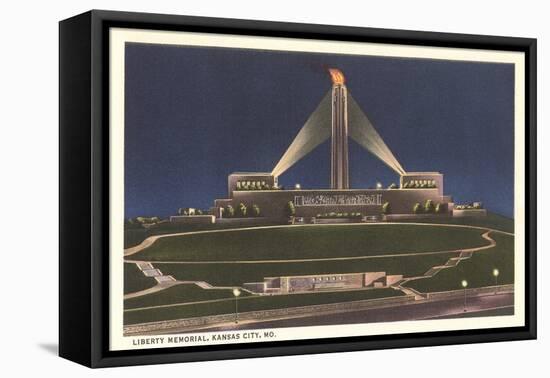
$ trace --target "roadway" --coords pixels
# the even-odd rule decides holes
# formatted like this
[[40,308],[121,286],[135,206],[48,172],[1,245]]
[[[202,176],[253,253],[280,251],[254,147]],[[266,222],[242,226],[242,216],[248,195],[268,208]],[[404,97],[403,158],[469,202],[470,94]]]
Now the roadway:
[[198,329],[171,329],[161,333],[171,334],[197,332],[212,332],[238,330],[295,327],[330,325],[368,323],[405,321],[410,320],[420,320],[471,316],[475,313],[482,317],[485,312],[490,315],[513,315],[514,293],[503,293],[501,294],[466,297],[466,313],[464,309],[464,301],[463,297],[448,299],[439,299],[423,300],[404,305],[370,309],[339,313],[312,315],[307,317],[261,320],[252,320],[235,323],[216,324],[211,326]]

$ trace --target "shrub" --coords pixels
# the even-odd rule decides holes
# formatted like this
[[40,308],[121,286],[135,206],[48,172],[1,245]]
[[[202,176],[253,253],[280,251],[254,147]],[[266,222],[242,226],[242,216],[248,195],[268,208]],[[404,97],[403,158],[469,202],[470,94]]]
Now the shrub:
[[141,223],[137,222],[138,221],[132,218],[128,218],[130,219],[125,219],[124,226],[127,229],[142,229],[143,227]]
[[382,213],[385,214],[389,214],[390,210],[390,204],[389,202],[385,202],[382,206]]
[[427,213],[430,213],[434,211],[434,205],[432,201],[433,200],[426,200],[424,207],[424,211]]
[[458,210],[464,210],[479,209],[483,209],[483,207],[482,203],[477,202],[472,204],[455,205],[455,209]]
[[286,206],[286,212],[287,216],[294,216],[295,214],[295,207],[293,202],[291,201],[289,201]]
[[224,217],[229,218],[230,218],[234,217],[235,213],[235,212],[234,208],[230,205],[228,205],[224,210],[223,215],[224,213]]
[[413,207],[413,212],[414,214],[418,214],[422,212],[422,209],[420,203],[415,203],[415,205]]
[[260,216],[260,209],[258,205],[257,204],[253,204],[252,209],[252,216],[256,217]]
[[239,217],[246,217],[247,213],[247,208],[245,204],[241,202],[238,206],[237,211]]
[[437,204],[435,207],[435,212],[439,214],[439,213],[443,213],[447,211],[447,209],[448,209],[446,204],[438,203]]
[[157,223],[161,220],[157,217],[145,217],[139,216],[135,218],[135,222],[141,224],[146,224]]
[[389,185],[388,189],[396,189],[397,187],[398,186],[394,183],[390,184],[392,185]]
[[321,219],[325,218],[359,218],[363,215],[360,212],[342,213],[328,212],[330,213],[320,213],[316,215],[316,217]]

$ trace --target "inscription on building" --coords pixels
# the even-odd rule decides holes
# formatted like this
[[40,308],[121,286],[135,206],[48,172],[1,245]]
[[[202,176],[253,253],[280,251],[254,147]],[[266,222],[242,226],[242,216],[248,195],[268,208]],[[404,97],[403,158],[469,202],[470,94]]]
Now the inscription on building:
[[382,205],[382,194],[370,194],[372,195],[361,194],[353,195],[345,194],[339,195],[317,195],[295,196],[294,201],[295,206],[315,206],[338,205],[354,205],[377,206]]

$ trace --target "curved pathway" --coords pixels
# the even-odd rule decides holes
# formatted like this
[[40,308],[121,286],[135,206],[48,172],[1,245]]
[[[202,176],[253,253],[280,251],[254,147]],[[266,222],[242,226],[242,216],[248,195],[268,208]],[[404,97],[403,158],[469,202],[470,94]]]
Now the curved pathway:
[[[326,261],[335,261],[395,257],[450,253],[461,253],[458,257],[451,258],[444,265],[431,267],[424,275],[404,279],[391,286],[407,294],[414,295],[417,300],[424,297],[422,293],[402,285],[409,281],[432,277],[443,269],[454,267],[462,260],[470,258],[473,253],[492,248],[496,246],[496,241],[488,235],[492,232],[513,236],[514,234],[509,232],[478,226],[447,224],[419,223],[383,222],[381,223],[367,223],[359,225],[374,227],[380,225],[415,225],[477,229],[486,231],[480,236],[490,243],[482,246],[464,249],[442,251],[366,256],[356,256],[310,259],[261,260],[190,261],[144,261],[127,259],[126,262],[139,264],[150,263],[179,264],[244,264],[267,263],[303,262]],[[151,246],[160,238],[210,233],[231,232],[247,230],[268,229],[291,227],[298,227],[349,226],[349,224],[313,224],[311,225],[286,225],[251,227],[231,229],[198,231],[177,233],[151,236],[138,245],[124,250],[124,256],[131,256]],[[204,281],[170,281],[174,283],[160,283],[152,288],[124,295],[124,299],[132,298],[153,293],[181,283],[193,283],[204,289],[219,289],[228,287],[215,287]]]
[[[462,249],[458,249],[456,250],[437,251],[429,252],[420,252],[396,254],[373,255],[367,256],[354,256],[342,257],[320,258],[296,259],[259,260],[224,260],[208,261],[200,260],[186,261],[138,260],[124,260],[129,263],[141,263],[145,262],[150,263],[159,264],[248,264],[291,263],[326,261],[337,261],[356,260],[371,259],[391,257],[401,257],[423,255],[428,255],[452,253],[456,253],[462,251]],[[478,248],[489,248],[492,246],[488,245],[486,246],[481,246]]]
[[247,230],[272,229],[291,227],[315,227],[338,226],[343,226],[358,225],[368,227],[373,227],[387,225],[417,225],[424,226],[447,227],[451,227],[475,229],[500,233],[512,236],[515,234],[499,230],[485,227],[453,224],[441,224],[409,222],[405,223],[401,222],[381,222],[379,223],[337,224],[318,224],[296,225],[284,225],[268,226],[250,227],[229,229],[194,231],[159,235],[154,235],[147,238],[141,243],[137,245],[124,250],[124,256],[130,256],[139,252],[151,246],[158,240],[162,238],[202,234],[226,232],[233,232]]
[[176,281],[168,281],[170,282],[166,282],[158,283],[154,286],[150,288],[135,292],[126,294],[124,295],[124,299],[129,299],[139,297],[145,295],[151,294],[165,289],[179,284],[182,282]]
[[490,233],[496,231],[489,230],[480,236],[489,241],[489,244],[485,246],[465,249],[461,250],[459,256],[450,258],[444,265],[438,266],[434,266],[421,276],[406,278],[396,283],[393,287],[402,291],[406,294],[410,294],[415,296],[415,299],[422,299],[426,297],[426,295],[412,288],[403,286],[405,284],[410,281],[421,279],[431,278],[444,269],[456,267],[461,261],[471,258],[474,253],[484,250],[492,248],[496,246],[496,241],[489,236]]

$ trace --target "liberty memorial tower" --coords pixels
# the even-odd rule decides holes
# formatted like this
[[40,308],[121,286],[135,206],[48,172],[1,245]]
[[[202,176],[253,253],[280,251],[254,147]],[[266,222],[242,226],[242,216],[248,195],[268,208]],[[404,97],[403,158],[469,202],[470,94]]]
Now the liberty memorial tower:
[[349,189],[349,169],[348,146],[348,94],[343,73],[337,69],[330,69],[329,71],[333,82],[332,91],[332,127],[331,150],[331,189]]

